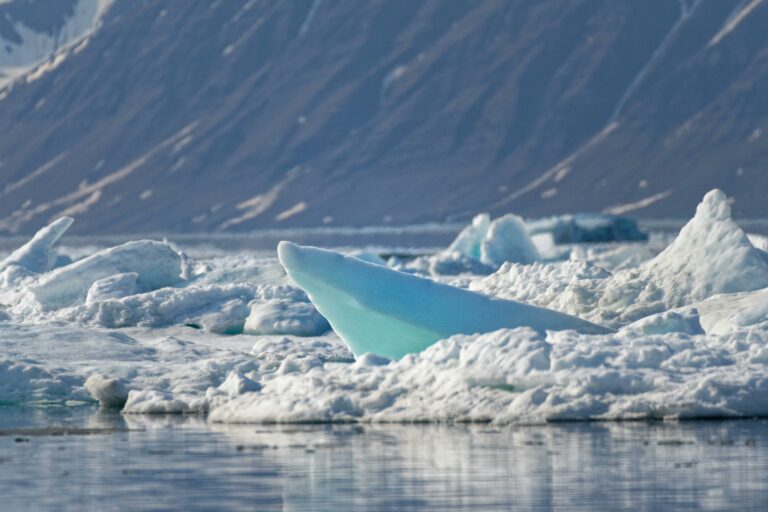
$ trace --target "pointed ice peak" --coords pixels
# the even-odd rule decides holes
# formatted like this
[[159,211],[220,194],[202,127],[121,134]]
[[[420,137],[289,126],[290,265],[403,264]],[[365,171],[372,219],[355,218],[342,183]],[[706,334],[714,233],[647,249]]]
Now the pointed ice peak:
[[464,228],[453,242],[449,246],[449,251],[456,251],[468,257],[479,261],[481,257],[480,250],[480,246],[488,231],[491,222],[490,215],[486,213],[482,213],[477,215],[473,218],[472,223]]
[[32,239],[9,255],[0,265],[0,271],[12,265],[20,266],[33,273],[41,273],[50,270],[56,261],[56,254],[53,247],[74,221],[71,217],[62,217],[41,229],[34,235]]
[[704,221],[708,220],[715,221],[724,221],[731,220],[731,209],[726,194],[722,191],[718,189],[713,189],[705,195],[702,201],[697,207],[696,214],[693,220]]
[[644,265],[642,271],[647,279],[663,289],[671,306],[681,306],[701,300],[716,294],[743,292],[768,287],[768,262],[763,252],[754,247],[744,232],[732,219],[727,197],[722,191],[716,189],[706,194],[697,208],[696,215],[681,230],[674,242],[655,258]]

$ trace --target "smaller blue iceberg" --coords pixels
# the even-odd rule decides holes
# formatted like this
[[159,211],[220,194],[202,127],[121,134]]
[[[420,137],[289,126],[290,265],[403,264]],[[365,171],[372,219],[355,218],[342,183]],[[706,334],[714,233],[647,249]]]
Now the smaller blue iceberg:
[[582,214],[564,215],[526,221],[530,235],[533,236],[545,233],[550,233],[554,242],[558,244],[642,241],[648,240],[648,235],[640,230],[635,219],[628,217],[602,213],[580,213]]

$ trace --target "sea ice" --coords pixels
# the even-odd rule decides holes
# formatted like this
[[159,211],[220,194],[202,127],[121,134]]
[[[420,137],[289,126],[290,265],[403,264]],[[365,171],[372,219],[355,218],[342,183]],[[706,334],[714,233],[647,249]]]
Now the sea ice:
[[[14,251],[0,264],[0,271],[7,278],[3,279],[5,286],[9,286],[19,281],[18,277],[30,274],[38,274],[49,271],[56,265],[57,257],[54,246],[69,228],[74,220],[70,217],[62,217],[43,228],[34,235],[31,240]],[[12,274],[15,278],[9,278]]]
[[311,303],[275,299],[264,301],[254,301],[250,307],[250,312],[245,322],[243,332],[247,334],[260,335],[275,335],[280,334],[300,336],[319,336],[331,329],[326,319],[322,317]]
[[[431,280],[393,271],[372,255],[361,255],[376,265],[330,252],[282,244],[279,254],[291,275],[311,296],[294,286],[272,254],[208,247],[189,250],[191,257],[157,242],[136,242],[91,255],[89,249],[64,247],[59,250],[77,261],[62,267],[52,248],[68,221],[48,226],[7,261],[0,288],[0,402],[6,404],[58,404],[96,402],[130,413],[200,413],[217,422],[370,421],[492,421],[496,423],[586,419],[690,418],[768,416],[768,262],[762,238],[746,235],[731,219],[726,195],[716,191],[707,195],[691,221],[674,240],[655,232],[648,243],[599,243],[583,247],[540,243],[550,232],[534,235],[539,261],[498,263],[510,254],[500,241],[522,240],[518,222],[503,223],[481,216],[450,250],[404,263],[408,258],[389,258],[388,265],[429,276]],[[612,333],[561,312],[616,329]],[[328,333],[323,312],[337,331]],[[340,336],[349,342],[358,357],[354,358]],[[539,308],[499,299],[527,302]]]
[[100,374],[93,374],[86,380],[84,385],[86,389],[99,403],[103,408],[118,409],[122,409],[127,400],[129,391],[126,383],[123,379],[115,378],[107,378]]
[[249,303],[274,300],[278,298],[294,301],[307,300],[304,295],[289,287],[239,283],[224,285],[201,285],[178,288],[167,287],[149,292],[120,297],[107,298],[63,309],[53,313],[54,318],[71,322],[92,323],[106,327],[115,328],[134,326],[159,327],[174,325],[184,325],[201,328],[209,332],[228,334],[242,333],[244,324],[250,312]]
[[582,332],[603,333],[609,330],[577,318],[561,313],[512,301],[493,298],[390,269],[330,251],[281,242],[278,247],[278,257],[291,279],[304,289],[321,314],[327,318],[334,330],[347,344],[356,356],[369,352],[392,358],[399,358],[406,354],[420,351],[441,339],[460,333],[483,333],[506,327],[529,326],[538,331],[572,329]]
[[740,332],[730,339],[675,333],[655,335],[627,331],[606,335],[591,335],[568,331],[538,333],[528,328],[501,330],[478,335],[458,335],[434,344],[422,352],[391,362],[365,357],[353,365],[327,362],[295,372],[262,374],[259,393],[243,393],[210,409],[210,420],[220,422],[393,421],[492,421],[497,423],[566,420],[595,420],[732,417],[763,415],[768,411],[768,380],[764,377],[768,365],[767,332],[751,334]]
[[139,274],[135,272],[117,274],[95,281],[88,290],[85,303],[90,304],[111,299],[118,299],[138,293],[138,284]]
[[85,302],[89,290],[95,281],[123,273],[138,273],[136,284],[138,290],[144,292],[178,284],[181,280],[182,267],[180,255],[164,243],[144,240],[126,243],[116,247],[103,250],[43,276],[38,283],[29,288],[39,303],[46,309],[51,310]]
[[480,261],[481,257],[480,249],[490,226],[490,216],[485,212],[474,217],[471,223],[462,230],[448,247],[448,251],[457,252],[469,258]]
[[[498,297],[523,301],[575,315],[605,326],[617,328],[667,310],[695,304],[713,295],[751,291],[768,287],[768,260],[763,252],[755,248],[741,229],[731,218],[727,197],[718,189],[706,195],[693,218],[680,232],[673,242],[660,254],[636,267],[611,272],[596,265],[593,261],[529,265],[505,264],[494,274],[469,284],[470,289]],[[629,258],[635,253],[622,249]]]
[[697,208],[694,218],[683,227],[675,241],[658,256],[641,267],[641,275],[648,281],[664,291],[665,303],[669,306],[675,307],[691,304],[717,294],[751,291],[768,287],[768,256],[753,246],[744,232],[731,218],[731,210],[726,196],[721,190],[713,190],[707,194]]

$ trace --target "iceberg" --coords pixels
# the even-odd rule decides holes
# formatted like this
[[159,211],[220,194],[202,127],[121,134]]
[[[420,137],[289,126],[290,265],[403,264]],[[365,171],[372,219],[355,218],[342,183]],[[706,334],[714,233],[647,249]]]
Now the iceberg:
[[480,248],[488,230],[491,222],[490,217],[486,212],[475,216],[470,225],[466,226],[457,236],[455,240],[448,246],[448,251],[457,252],[465,256],[480,261]]
[[531,264],[541,259],[538,251],[528,233],[527,227],[522,219],[516,215],[508,214],[494,220],[490,225],[480,248],[480,261],[484,264],[495,267],[499,267],[506,262],[515,262],[523,264]]
[[0,272],[11,266],[23,267],[27,271],[31,273],[42,273],[52,269],[57,261],[57,256],[53,247],[73,223],[73,219],[69,217],[62,217],[40,230],[25,244],[11,253],[0,265]]
[[745,232],[733,221],[727,196],[722,191],[715,189],[707,193],[697,208],[695,215],[682,229],[676,239],[658,256],[641,267],[641,274],[646,280],[665,292],[667,307],[678,307],[695,303],[717,294],[747,292],[768,287],[768,255],[753,246]]
[[473,220],[471,224],[463,229],[449,247],[447,253],[455,252],[491,267],[497,268],[505,262],[512,262],[527,264],[540,260],[540,256],[536,247],[530,237],[524,221],[516,215],[508,214],[491,221],[488,214],[479,214]]
[[527,221],[528,232],[532,236],[549,233],[556,244],[564,244],[612,242],[648,241],[648,235],[642,232],[633,218],[600,213],[584,213],[578,214],[564,215]]
[[550,330],[573,330],[583,333],[609,333],[608,329],[566,314],[513,301],[493,298],[470,291],[390,269],[331,251],[310,247],[304,247],[284,241],[278,245],[278,258],[291,279],[305,291],[319,312],[327,319],[334,330],[345,342],[355,356],[370,353],[394,359],[400,358],[407,354],[419,352],[438,341],[456,334],[484,333],[500,329],[527,326],[540,333]]
[[44,309],[56,309],[85,302],[92,285],[100,280],[121,274],[137,273],[136,291],[145,292],[178,284],[181,279],[182,261],[180,255],[164,243],[145,240],[127,243],[101,251],[69,265],[57,269],[43,276],[38,283],[29,289]]

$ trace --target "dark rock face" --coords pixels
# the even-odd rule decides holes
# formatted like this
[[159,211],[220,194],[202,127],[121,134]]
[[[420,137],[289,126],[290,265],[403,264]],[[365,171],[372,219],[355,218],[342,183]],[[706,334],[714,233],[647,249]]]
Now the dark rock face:
[[13,87],[0,103],[0,230],[28,233],[63,212],[78,217],[73,231],[82,233],[244,230],[273,226],[355,225],[468,219],[476,211],[516,212],[527,216],[601,210],[645,216],[690,216],[706,189],[721,187],[736,199],[733,212],[742,216],[766,216],[768,170],[768,2],[732,0],[546,0],[451,0],[219,1],[179,3],[169,0],[117,0],[89,44],[37,80]]

